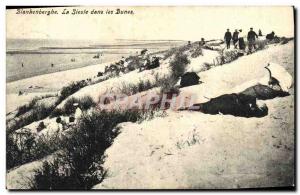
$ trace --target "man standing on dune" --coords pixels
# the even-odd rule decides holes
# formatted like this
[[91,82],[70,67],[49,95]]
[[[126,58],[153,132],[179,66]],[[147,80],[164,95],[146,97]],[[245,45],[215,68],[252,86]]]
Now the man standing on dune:
[[252,27],[251,27],[249,32],[248,33],[247,39],[248,41],[248,48],[250,53],[252,53],[252,49],[253,47],[255,51],[256,48],[255,43],[256,38],[258,38],[258,36],[255,31],[254,32]]
[[228,32],[226,32],[224,37],[226,44],[227,49],[231,48],[230,47],[230,42],[232,38],[232,35],[230,31],[229,30],[228,28],[227,31]]

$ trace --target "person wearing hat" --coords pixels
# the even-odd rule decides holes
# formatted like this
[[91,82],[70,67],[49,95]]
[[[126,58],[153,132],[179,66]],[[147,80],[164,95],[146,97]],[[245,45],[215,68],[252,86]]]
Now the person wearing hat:
[[256,48],[255,44],[256,38],[258,38],[258,36],[255,31],[254,32],[252,27],[251,27],[249,32],[248,33],[247,39],[248,41],[248,48],[250,53],[252,53],[252,49],[253,47],[255,51]]
[[239,39],[239,33],[237,29],[236,28],[234,34],[233,32],[233,37],[232,37],[234,48],[237,49],[237,43]]
[[230,47],[230,42],[232,38],[232,35],[230,31],[229,30],[228,28],[227,31],[224,36],[224,41],[225,39],[227,49],[231,48]]

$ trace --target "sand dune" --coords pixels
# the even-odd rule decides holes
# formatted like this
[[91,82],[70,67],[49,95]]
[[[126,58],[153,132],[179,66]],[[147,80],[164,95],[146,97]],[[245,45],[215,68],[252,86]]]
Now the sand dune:
[[[121,131],[111,147],[106,150],[106,159],[103,167],[108,171],[108,175],[102,183],[95,185],[93,189],[148,189],[225,188],[277,187],[294,184],[294,87],[290,81],[290,77],[294,78],[294,42],[290,41],[287,45],[269,45],[268,48],[250,55],[241,57],[230,63],[215,67],[207,71],[199,72],[199,67],[205,62],[211,63],[213,58],[218,54],[214,51],[204,51],[204,55],[192,60],[188,67],[189,71],[196,71],[203,83],[198,85],[181,88],[181,94],[197,93],[196,103],[204,102],[211,98],[227,93],[239,92],[259,82],[263,84],[267,81],[268,74],[264,67],[270,62],[275,63],[271,67],[276,72],[276,78],[285,83],[285,88],[290,94],[289,96],[265,101],[269,109],[269,114],[261,118],[246,118],[227,115],[211,115],[198,112],[166,110],[166,116],[156,117],[151,120],[140,123],[123,123],[119,124]],[[18,97],[13,93],[35,83],[46,88],[56,91],[69,82],[80,80],[95,76],[97,72],[103,70],[103,64],[35,77],[7,84],[7,88],[11,89],[7,96],[7,111],[12,110],[30,99]],[[157,69],[140,72],[136,71],[92,85],[83,88],[69,97],[81,97],[88,95],[97,101],[99,96],[109,91],[117,91],[122,83],[136,83],[140,80],[153,80],[156,73],[163,75],[169,74],[169,61],[167,60]],[[9,172],[7,178],[21,178],[31,173],[27,163]],[[19,183],[9,182],[9,188],[15,189],[19,187]],[[26,126],[35,129],[39,121]],[[46,118],[46,123],[54,123],[54,119]],[[146,92],[154,93],[157,89],[152,89]],[[62,108],[66,100],[57,106]],[[32,165],[40,165],[38,160]],[[25,184],[21,182],[24,188],[29,187]]]

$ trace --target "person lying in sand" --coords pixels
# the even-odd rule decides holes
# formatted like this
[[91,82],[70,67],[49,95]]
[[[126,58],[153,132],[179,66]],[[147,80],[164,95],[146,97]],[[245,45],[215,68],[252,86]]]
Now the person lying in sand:
[[281,97],[290,96],[289,92],[282,90],[286,88],[284,88],[280,85],[279,78],[283,82],[284,87],[285,75],[280,76],[277,80],[272,74],[270,67],[269,69],[270,63],[264,68],[268,71],[268,80],[267,85],[261,84],[259,83],[253,86],[247,88],[239,93],[226,94],[213,98],[209,99],[209,101],[204,103],[193,104],[193,106],[179,109],[180,110],[188,110],[199,111],[208,114],[228,114],[236,116],[249,117],[262,117],[268,114],[268,109],[265,104],[258,104],[257,100],[265,100],[272,99],[277,97]]

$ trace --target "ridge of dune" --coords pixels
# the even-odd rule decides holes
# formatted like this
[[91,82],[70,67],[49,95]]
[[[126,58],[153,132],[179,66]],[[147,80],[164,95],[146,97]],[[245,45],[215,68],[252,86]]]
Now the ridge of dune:
[[[274,56],[278,56],[278,52],[292,51],[293,46],[292,42],[288,44],[276,46],[272,45],[268,48],[250,55],[241,57],[239,59],[222,66],[217,66],[207,71],[198,72],[200,79],[203,83],[198,85],[189,86],[181,89],[182,96],[191,94],[197,91],[197,98],[194,100],[198,103],[207,101],[207,98],[213,98],[226,93],[239,92],[259,82],[262,84],[267,84],[268,76],[268,72],[263,68],[270,62],[275,62],[280,65],[273,65],[271,68],[280,73],[276,76],[283,78],[288,74],[285,70],[285,68],[281,68],[281,63],[284,64],[284,60],[274,60]],[[164,61],[160,67],[152,70],[146,70],[142,72],[133,71],[122,76],[109,79],[100,83],[85,87],[72,95],[62,102],[58,107],[61,108],[68,99],[73,97],[78,98],[88,95],[92,97],[97,102],[99,101],[99,97],[107,93],[118,93],[118,90],[122,83],[135,84],[140,80],[148,80],[153,81],[156,73],[159,73],[161,76],[169,73],[168,61]],[[215,51],[204,50],[204,56],[200,56],[196,58],[191,59],[191,63],[188,65],[187,70],[192,70],[196,71],[196,67],[200,67],[204,63],[212,63],[215,55]],[[151,89],[148,93],[153,93]],[[205,56],[207,52],[209,57]],[[235,77],[231,76],[235,73]]]
[[[294,88],[290,79],[294,79],[294,40],[284,45],[270,45],[265,49],[250,55],[241,57],[236,60],[221,66],[217,66],[207,71],[199,72],[199,66],[205,62],[212,63],[216,51],[204,50],[204,55],[191,60],[187,70],[196,72],[203,83],[179,89],[182,95],[196,93],[197,97],[196,102],[204,102],[211,98],[228,93],[237,93],[259,82],[265,85],[268,75],[264,68],[267,63],[272,62],[276,64],[269,67],[277,71],[276,78],[284,81],[290,96],[265,101],[269,109],[269,114],[261,118],[247,118],[224,115],[211,115],[198,112],[166,110],[167,116],[159,117],[137,124],[128,122],[119,124],[121,132],[115,139],[113,145],[105,151],[107,156],[103,167],[108,171],[108,176],[99,184],[95,185],[94,189],[148,189],[221,188],[244,188],[276,186],[282,186],[288,183],[293,184],[294,140]],[[160,76],[169,74],[169,60],[164,60],[159,68],[140,72],[136,70],[83,88],[71,95],[56,107],[61,108],[70,97],[80,98],[87,95],[97,102],[100,95],[109,92],[117,92],[122,83],[135,84],[140,80],[154,80],[157,72]],[[52,87],[64,86],[68,81],[75,81],[92,77],[105,66],[101,64],[72,70],[35,77],[18,82],[26,87],[34,81],[45,80],[45,86]],[[21,178],[32,173],[26,172],[31,163],[20,166],[8,174],[12,178]],[[35,130],[40,121],[36,121],[26,126]],[[55,119],[44,119],[46,125],[55,123]],[[151,93],[155,92],[155,88],[136,94]],[[37,167],[41,165],[41,159],[33,162]],[[18,86],[17,82],[13,83],[8,83],[9,87]],[[63,76],[65,81],[61,83],[55,82]],[[44,131],[50,135],[52,130],[46,128]],[[8,103],[15,100],[8,95]],[[10,184],[12,189],[17,188],[14,184]],[[56,81],[54,75],[59,76]],[[287,80],[285,76],[290,76]]]
[[[294,90],[291,85],[290,96],[264,101],[268,107],[270,114],[261,118],[246,118],[227,115],[212,115],[189,111],[179,112],[168,110],[166,117],[143,122],[141,124],[127,123],[121,125],[121,133],[114,141],[113,145],[106,150],[106,159],[103,167],[108,170],[108,175],[101,184],[95,185],[93,189],[191,189],[195,188],[210,189],[268,187],[277,187],[289,185],[293,185],[294,181],[293,175],[294,157],[294,112]],[[204,83],[199,85],[182,88],[182,93],[188,91],[197,93],[200,98],[204,94],[213,97],[230,92],[239,91],[254,83],[266,81],[266,73],[263,66],[270,61],[280,64],[285,68],[293,66],[294,55],[293,50],[293,43],[282,46],[275,46],[248,56],[243,57],[233,62],[198,74]],[[235,72],[239,74],[234,77],[230,76]],[[285,74],[293,75],[293,71]],[[282,57],[278,57],[279,52]]]

